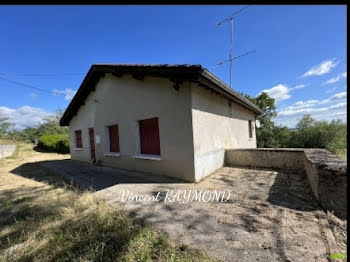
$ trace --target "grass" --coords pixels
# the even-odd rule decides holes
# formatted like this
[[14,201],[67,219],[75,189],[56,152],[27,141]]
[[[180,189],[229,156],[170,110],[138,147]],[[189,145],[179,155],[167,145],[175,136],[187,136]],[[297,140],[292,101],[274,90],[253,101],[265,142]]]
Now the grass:
[[95,198],[91,192],[75,189],[70,186],[65,186],[58,178],[48,174],[37,165],[28,163],[47,159],[62,158],[62,155],[46,154],[28,150],[33,146],[29,144],[23,144],[19,149],[18,155],[14,158],[0,160],[0,261],[156,261],[214,261],[203,252],[192,249],[180,244],[174,244],[168,239],[166,234],[151,227],[140,220],[136,220],[123,211],[111,207],[103,200]]
[[11,156],[8,156],[5,158],[10,159],[16,159],[18,157],[20,149],[22,145],[23,144],[20,144],[18,143],[14,152]]
[[336,155],[340,158],[344,160],[347,160],[347,149],[343,149],[345,150],[337,150]]

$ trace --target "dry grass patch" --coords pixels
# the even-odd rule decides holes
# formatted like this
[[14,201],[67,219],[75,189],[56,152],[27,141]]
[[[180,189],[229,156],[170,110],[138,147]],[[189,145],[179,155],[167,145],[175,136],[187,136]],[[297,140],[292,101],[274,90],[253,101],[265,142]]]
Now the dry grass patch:
[[[155,230],[139,220],[132,218],[125,212],[111,207],[101,199],[97,199],[89,191],[82,192],[69,186],[64,187],[58,179],[49,175],[36,164],[28,164],[29,160],[37,159],[49,155],[28,150],[28,145],[20,147],[19,153],[16,158],[1,160],[0,165],[0,261],[213,261],[205,253],[179,245],[171,244],[164,233]],[[15,175],[11,171],[22,167],[21,175]],[[49,153],[51,160],[53,155]]]

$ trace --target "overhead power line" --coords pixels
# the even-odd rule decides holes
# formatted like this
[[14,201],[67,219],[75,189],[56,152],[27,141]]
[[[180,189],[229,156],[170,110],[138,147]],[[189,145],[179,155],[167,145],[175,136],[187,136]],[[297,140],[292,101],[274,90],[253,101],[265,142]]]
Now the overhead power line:
[[5,73],[0,73],[0,75],[6,75],[4,76],[12,75],[16,76],[33,77],[49,77],[66,76],[73,76],[84,75],[81,73],[72,73],[56,74],[19,74],[15,73],[11,74]]
[[16,84],[16,85],[29,88],[37,90],[43,92],[50,93],[54,95],[59,95],[64,96],[66,95],[58,92],[56,92],[52,91],[37,87],[23,83],[17,81],[11,80],[7,78],[3,77],[0,76],[0,80],[6,81],[10,83]]

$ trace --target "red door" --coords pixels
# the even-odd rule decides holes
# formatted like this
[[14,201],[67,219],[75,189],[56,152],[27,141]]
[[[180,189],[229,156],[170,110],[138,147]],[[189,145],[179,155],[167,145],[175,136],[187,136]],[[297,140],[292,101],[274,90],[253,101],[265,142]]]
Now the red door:
[[95,147],[94,134],[94,130],[93,128],[89,128],[89,134],[90,146],[91,154],[91,158],[93,161],[94,163],[96,159],[95,154]]

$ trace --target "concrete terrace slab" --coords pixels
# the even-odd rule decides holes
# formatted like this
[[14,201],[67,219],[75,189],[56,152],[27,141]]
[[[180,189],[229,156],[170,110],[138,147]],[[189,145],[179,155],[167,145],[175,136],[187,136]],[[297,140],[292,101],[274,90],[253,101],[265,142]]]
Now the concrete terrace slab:
[[[42,163],[46,167],[64,176],[69,177],[85,185],[91,185],[96,183],[95,187],[98,191],[93,194],[104,199],[113,206],[124,208],[137,217],[142,218],[151,224],[164,230],[173,241],[181,242],[191,247],[203,249],[214,257],[227,261],[328,261],[329,249],[325,234],[325,229],[319,218],[322,214],[311,192],[303,173],[224,167],[205,179],[198,183],[184,183],[146,174],[123,171],[104,167],[93,166],[68,160]],[[194,201],[186,203],[165,201],[165,196],[169,190],[188,190],[229,190],[231,194],[228,202],[204,202]],[[122,191],[135,195],[160,196],[160,201],[147,201],[141,202],[131,201],[121,202],[121,195]]]

